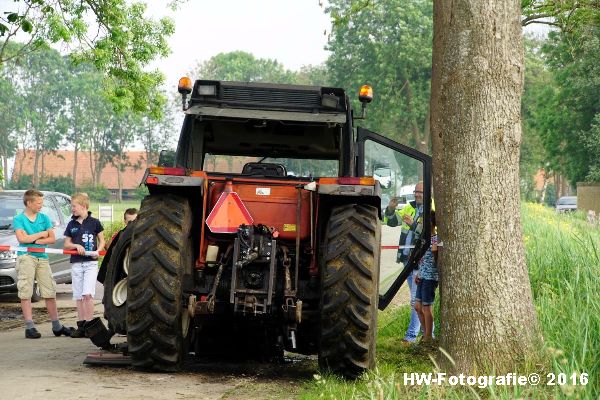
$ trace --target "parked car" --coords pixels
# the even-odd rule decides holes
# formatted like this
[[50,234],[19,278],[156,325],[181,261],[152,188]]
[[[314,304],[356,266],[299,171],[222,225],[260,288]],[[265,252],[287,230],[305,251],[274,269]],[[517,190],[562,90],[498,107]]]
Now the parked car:
[[[23,200],[24,190],[10,190],[0,192],[0,245],[9,246],[19,246],[12,223],[15,216],[24,210]],[[55,192],[44,192],[44,205],[41,211],[49,217],[55,228],[56,242],[48,247],[62,249],[64,244],[64,231],[71,217],[70,196]],[[0,293],[17,293],[16,253],[11,251],[0,251]],[[57,283],[70,283],[71,277],[69,255],[61,254],[49,254],[49,261],[53,276]],[[34,290],[32,301],[39,301],[41,297],[36,283]]]
[[577,209],[577,197],[575,196],[562,196],[564,197],[560,197],[556,203],[556,211],[561,212],[572,211],[576,211]]

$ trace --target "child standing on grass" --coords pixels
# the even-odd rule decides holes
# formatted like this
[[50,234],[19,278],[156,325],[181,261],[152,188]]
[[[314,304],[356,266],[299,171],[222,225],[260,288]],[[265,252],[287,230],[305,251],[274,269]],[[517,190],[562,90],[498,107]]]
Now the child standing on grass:
[[72,219],[68,224],[64,233],[65,237],[64,249],[77,249],[78,255],[71,255],[70,261],[72,278],[73,298],[76,302],[78,317],[77,328],[71,335],[72,339],[85,337],[85,322],[93,319],[94,307],[93,300],[95,293],[96,279],[98,272],[98,256],[85,256],[85,251],[103,251],[105,244],[102,225],[98,219],[92,217],[89,211],[89,196],[84,193],[76,193],[71,198]]
[[415,309],[417,311],[421,325],[424,329],[423,342],[428,342],[432,340],[433,318],[432,306],[435,298],[435,290],[438,284],[437,251],[438,237],[434,234],[436,225],[435,212],[432,210],[430,219],[431,221],[431,244],[429,248],[420,260],[418,272],[415,281],[417,283]]

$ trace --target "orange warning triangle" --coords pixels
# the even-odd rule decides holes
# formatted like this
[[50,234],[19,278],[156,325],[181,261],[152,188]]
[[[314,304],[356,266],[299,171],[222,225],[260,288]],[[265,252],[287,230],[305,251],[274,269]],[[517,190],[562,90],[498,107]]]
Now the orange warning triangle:
[[212,233],[236,233],[239,226],[243,224],[248,225],[253,224],[253,219],[237,193],[233,192],[222,192],[217,202],[207,218],[206,222]]

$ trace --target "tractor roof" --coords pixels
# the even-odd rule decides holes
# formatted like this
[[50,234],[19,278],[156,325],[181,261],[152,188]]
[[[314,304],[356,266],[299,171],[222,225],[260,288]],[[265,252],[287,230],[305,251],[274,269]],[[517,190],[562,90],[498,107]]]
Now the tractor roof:
[[337,159],[339,155],[342,126],[348,121],[348,103],[344,89],[314,86],[232,82],[197,80],[194,85],[186,114],[188,123],[192,125],[192,135],[203,140],[202,153],[259,156]]

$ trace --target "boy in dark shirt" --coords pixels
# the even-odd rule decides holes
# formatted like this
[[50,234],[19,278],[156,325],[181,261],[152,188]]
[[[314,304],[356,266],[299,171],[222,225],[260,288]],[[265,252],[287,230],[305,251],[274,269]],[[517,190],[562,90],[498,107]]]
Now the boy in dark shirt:
[[78,255],[71,255],[70,261],[72,278],[73,298],[76,302],[78,317],[77,328],[70,336],[74,338],[86,337],[84,326],[86,322],[92,320],[94,309],[93,299],[95,294],[96,279],[98,272],[98,255],[86,255],[86,252],[100,251],[104,249],[105,243],[102,226],[99,220],[92,217],[89,211],[89,197],[84,193],[76,193],[71,198],[71,207],[73,215],[65,230],[65,238],[64,249],[77,249]]

